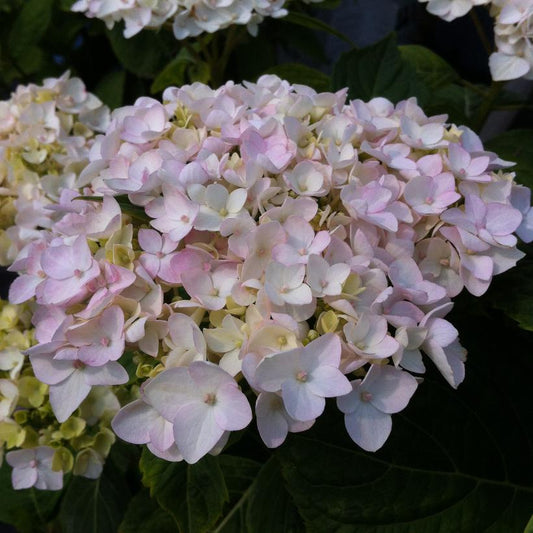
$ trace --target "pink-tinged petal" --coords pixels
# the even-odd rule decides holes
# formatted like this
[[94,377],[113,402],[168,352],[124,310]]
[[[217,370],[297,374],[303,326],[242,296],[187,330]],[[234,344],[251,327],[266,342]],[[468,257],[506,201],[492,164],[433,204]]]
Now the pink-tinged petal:
[[281,445],[285,440],[287,436],[289,427],[286,417],[282,399],[275,394],[262,392],[259,395],[256,402],[255,411],[257,419],[257,425],[261,438],[268,448],[275,448]]
[[150,442],[154,445],[154,447],[161,450],[165,450],[169,448],[174,444],[173,428],[173,424],[157,414],[154,409],[154,413],[158,416],[151,423],[149,431]]
[[51,385],[55,385],[67,379],[75,370],[74,363],[71,361],[56,360],[47,355],[37,355],[30,355],[30,359],[35,376],[44,383]]
[[127,371],[117,362],[109,362],[102,366],[96,367],[87,366],[82,370],[88,385],[117,385],[127,383],[129,379]]
[[362,380],[358,379],[351,382],[350,383],[352,390],[348,394],[341,396],[337,398],[337,405],[340,411],[346,414],[352,413],[358,409],[361,402],[361,384]]
[[389,414],[396,413],[404,409],[417,388],[417,382],[415,378],[408,373],[391,366],[372,365],[360,387],[372,395],[368,401],[375,407],[381,411]]
[[495,52],[489,58],[489,65],[492,77],[494,81],[505,81],[520,78],[529,72],[531,67],[528,61],[521,57],[513,55],[509,55],[499,52]]
[[153,379],[147,382],[143,389],[143,392],[146,399],[160,414],[168,420],[172,421],[181,405],[191,401],[191,398],[197,397],[197,388],[190,376],[187,368],[183,367],[176,367],[165,370]]
[[219,366],[207,361],[195,361],[189,365],[189,373],[196,387],[198,395],[202,395],[205,393],[214,393],[220,388],[229,385],[236,386],[236,383],[233,377],[219,367]]
[[211,450],[217,443],[224,433],[224,430],[216,423],[215,419],[213,406],[207,404],[202,401],[183,404],[178,410],[173,422],[174,426],[174,437],[177,445],[185,460],[190,464],[194,464]]
[[362,403],[355,412],[345,415],[345,425],[348,432],[353,441],[366,451],[374,452],[383,446],[391,432],[392,426],[392,420],[389,414],[383,413],[368,403]]
[[345,395],[351,392],[352,388],[350,383],[348,380],[338,369],[331,366],[320,366],[312,372],[310,379],[307,382],[309,389],[312,393],[324,397],[336,397]]
[[285,293],[283,293],[283,299],[287,304],[300,305],[307,304],[311,303],[313,298],[311,290],[309,286],[305,284],[301,284],[299,287],[292,289]]
[[125,406],[116,414],[111,423],[112,429],[121,439],[134,444],[144,444],[150,441],[150,437],[149,430],[155,419],[161,416],[156,410],[141,400],[136,400]]
[[179,462],[183,460],[183,457],[179,451],[179,450],[175,443],[169,448],[164,450],[160,450],[155,447],[152,443],[148,443],[147,447],[151,453],[160,458],[170,462]]
[[49,387],[49,393],[50,403],[57,420],[62,423],[75,411],[90,392],[91,386],[85,381],[84,373],[80,370],[75,370],[69,377],[60,383]]
[[240,391],[236,383],[227,383],[219,388],[216,394],[216,402],[214,406],[214,414],[215,420],[218,426],[227,431],[241,430],[247,426],[252,421],[252,411],[246,396]]
[[35,291],[38,285],[44,281],[44,278],[26,274],[18,277],[11,284],[9,290],[9,301],[14,304],[20,304],[35,296]]
[[162,238],[160,233],[154,230],[149,229],[141,228],[138,233],[138,240],[139,244],[144,251],[154,254],[162,250],[163,242]]
[[518,210],[506,205],[496,203],[492,203],[487,206],[487,214],[486,229],[493,235],[507,235],[515,231],[522,221],[522,215]]
[[291,379],[285,381],[282,385],[282,396],[287,413],[293,418],[300,421],[309,421],[318,418],[323,412],[325,405],[325,398],[315,395],[310,389],[307,382]]
[[429,331],[428,338],[442,347],[446,347],[447,346],[457,339],[459,333],[453,325],[447,321],[441,318],[435,318],[429,322]]
[[299,356],[302,350],[298,348],[291,350],[271,355],[265,357],[256,368],[254,380],[261,389],[270,392],[276,392],[280,390],[283,382],[289,379],[293,379],[300,370]]
[[312,341],[304,348],[300,359],[300,363],[303,369],[312,373],[314,369],[320,365],[326,365],[332,367],[338,368],[340,363],[341,351],[341,345],[339,337],[333,333],[328,333]]
[[[37,481],[38,477],[37,467],[28,466],[23,468],[15,468],[12,470],[11,477],[12,483],[15,490],[27,489],[35,485]],[[9,452],[12,453],[17,453],[15,452]]]

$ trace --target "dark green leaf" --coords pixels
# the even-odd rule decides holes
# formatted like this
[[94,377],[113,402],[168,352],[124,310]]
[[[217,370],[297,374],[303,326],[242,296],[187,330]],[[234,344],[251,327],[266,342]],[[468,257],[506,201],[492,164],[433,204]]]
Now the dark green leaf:
[[125,39],[122,34],[122,26],[116,25],[113,29],[107,32],[113,51],[119,60],[126,69],[140,77],[147,78],[154,78],[164,67],[171,58],[172,55],[168,39],[174,36],[168,36],[166,32],[143,31],[131,38]]
[[113,467],[112,463],[108,461],[101,477],[94,480],[77,476],[73,477],[67,489],[62,502],[59,516],[63,533],[116,533],[122,520],[130,499],[130,490],[123,476]]
[[[506,273],[501,277],[496,277],[485,298],[496,308],[501,310],[508,316],[517,322],[523,330],[533,331],[533,260],[529,258],[524,259],[512,270]],[[509,290],[510,287],[520,289],[518,290]]]
[[112,109],[119,107],[123,104],[124,88],[125,87],[126,73],[124,70],[120,70],[111,72],[102,78],[96,87],[94,92],[102,101]]
[[416,45],[404,45],[399,47],[402,58],[413,67],[418,77],[424,81],[429,89],[435,90],[440,88],[459,79],[458,75],[450,65],[442,58],[424,46]]
[[187,66],[194,60],[192,58],[185,48],[182,48],[177,56],[169,62],[157,76],[153,82],[150,89],[152,94],[158,93],[171,86],[179,86],[184,84],[186,77]]
[[403,58],[398,48],[395,34],[391,34],[383,40],[369,47],[344,53],[334,67],[332,82],[334,90],[348,87],[350,99],[359,98],[365,100],[378,96],[385,97],[395,102],[414,96],[418,97],[420,103],[422,104],[428,99],[429,91],[423,80],[419,79],[413,66]]
[[335,36],[353,46],[355,46],[352,40],[347,36],[320,19],[313,17],[304,13],[294,12],[290,12],[284,19],[284,21],[311,29],[325,32]]
[[470,88],[453,83],[443,86],[442,88],[434,90],[431,98],[425,107],[425,111],[429,114],[447,114],[450,121],[456,124],[460,124],[469,125],[482,101],[482,96]]
[[533,516],[532,516],[526,527],[524,531],[524,533],[533,533]]
[[36,531],[36,524],[40,524],[43,529],[46,523],[51,519],[63,492],[59,491],[45,491],[33,489],[15,490],[12,488],[11,477],[11,469],[5,462],[0,470],[0,522],[6,523],[15,526],[20,533],[32,533]]
[[281,472],[279,461],[273,456],[263,467],[260,472],[250,495],[247,511],[247,525],[249,533],[269,533],[273,532],[296,533],[305,531],[303,524],[290,495],[287,491]]
[[151,496],[156,499],[161,506],[172,515],[181,533],[208,533],[221,516],[224,504],[228,499],[228,493],[225,481],[217,457],[207,456],[195,464],[189,465],[183,462],[177,463],[169,463],[154,456],[146,448],[141,456],[140,467],[143,477],[143,484],[149,488]]
[[529,187],[533,187],[533,129],[520,129],[518,130],[512,130],[504,133],[486,143],[488,149],[497,153],[500,158],[518,163],[512,169],[516,174],[516,180],[520,183]]
[[319,92],[325,92],[331,90],[331,81],[329,76],[318,70],[301,64],[291,63],[286,63],[269,68],[266,72],[266,74],[274,74],[294,84],[304,84],[310,86]]
[[46,32],[51,20],[52,12],[53,0],[28,0],[24,5],[17,17],[9,34],[9,46],[12,56],[18,59],[29,52],[29,48],[39,42]]
[[292,495],[310,533],[509,533],[522,532],[533,511],[533,453],[532,446],[533,412],[530,407],[530,381],[533,370],[533,337],[515,328],[507,331],[501,317],[494,314],[475,315],[468,294],[451,319],[461,333],[462,342],[469,352],[466,380],[457,391],[448,386],[432,369],[403,413],[393,416],[392,434],[385,446],[375,454],[365,453],[346,436],[341,415],[332,409],[304,436],[291,436],[278,452],[289,491]]
[[144,489],[132,499],[129,505],[119,529],[120,533],[178,533],[179,531],[173,518],[168,512],[161,508],[155,499],[151,498],[148,490]]

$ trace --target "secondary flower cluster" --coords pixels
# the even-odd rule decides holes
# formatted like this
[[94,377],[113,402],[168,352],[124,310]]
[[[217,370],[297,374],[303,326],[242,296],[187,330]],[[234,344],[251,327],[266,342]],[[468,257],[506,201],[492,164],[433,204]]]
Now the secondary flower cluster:
[[427,8],[429,12],[442,18],[447,21],[451,21],[468,13],[476,5],[490,5],[490,12],[495,22],[494,28],[496,51],[489,57],[489,64],[493,80],[502,81],[524,77],[528,79],[533,79],[533,50],[532,46],[533,10],[533,0],[418,0],[422,2],[429,2]]
[[[391,415],[406,407],[430,359],[454,388],[464,379],[465,350],[459,344],[457,331],[445,317],[463,286],[475,296],[485,293],[493,276],[512,268],[523,255],[516,247],[516,234],[529,242],[533,237],[530,189],[515,184],[507,163],[485,149],[470,129],[447,124],[445,116],[427,117],[413,98],[395,105],[383,98],[345,103],[346,91],[318,94],[308,86],[292,85],[274,76],[264,76],[255,83],[227,83],[215,91],[202,84],[166,89],[162,103],[148,97],[114,111],[105,134],[97,136],[73,184],[63,186],[47,227],[21,251],[11,269],[21,274],[9,291],[12,304],[34,299],[37,344],[28,350],[35,377],[49,386],[50,404],[60,424],[67,420],[96,386],[122,386],[131,396],[112,422],[114,433],[131,443],[144,444],[160,458],[196,462],[207,453],[219,453],[232,431],[244,428],[252,421],[251,397],[260,435],[269,448],[281,445],[288,433],[307,430],[323,412],[327,398],[336,398],[352,440],[368,451],[378,450],[391,433]],[[139,390],[132,386],[132,364],[142,384]]]
[[[286,0],[77,0],[72,7],[73,11],[84,12],[87,17],[102,19],[110,29],[117,22],[123,20],[125,24],[124,37],[129,38],[135,35],[145,28],[158,28],[167,23],[171,23],[176,40],[197,36],[205,32],[212,33],[232,25],[246,25],[251,34],[257,35],[257,26],[266,17],[280,18],[288,14],[284,6]],[[307,2],[319,2],[323,0],[303,0]]]
[[12,475],[13,485],[17,490],[34,486],[40,489],[59,490],[63,483],[63,474],[71,471],[76,475],[92,478],[99,478],[106,457],[116,437],[110,429],[110,420],[120,407],[118,400],[108,387],[95,387],[81,405],[76,417],[72,416],[60,424],[55,418],[49,402],[49,387],[35,378],[28,358],[22,353],[35,343],[35,333],[30,324],[32,312],[28,305],[12,305],[0,299],[0,460],[4,457],[5,450],[9,450],[5,456],[7,463],[13,468]]
[[51,212],[46,206],[57,203],[61,189],[72,187],[79,172],[87,162],[88,152],[96,131],[104,131],[109,121],[109,111],[95,95],[87,92],[82,81],[77,78],[69,78],[67,74],[58,79],[46,79],[42,85],[19,86],[9,100],[0,102],[0,265],[10,265],[25,244],[40,236],[38,228],[51,228]]

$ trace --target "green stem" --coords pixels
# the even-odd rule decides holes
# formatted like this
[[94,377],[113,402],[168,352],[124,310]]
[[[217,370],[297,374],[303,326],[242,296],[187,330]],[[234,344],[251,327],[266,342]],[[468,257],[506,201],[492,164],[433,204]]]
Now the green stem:
[[227,525],[233,516],[242,506],[245,502],[249,496],[255,484],[253,481],[252,483],[243,494],[239,500],[225,517],[213,533],[221,533],[226,525]]
[[476,9],[471,9],[470,14],[472,20],[476,29],[476,31],[488,55],[492,53],[493,49],[491,44],[485,32],[482,24],[475,10]]
[[488,116],[492,110],[495,102],[503,88],[504,85],[503,82],[499,82],[493,81],[487,94],[479,109],[473,121],[473,126],[476,131],[480,130],[484,124]]

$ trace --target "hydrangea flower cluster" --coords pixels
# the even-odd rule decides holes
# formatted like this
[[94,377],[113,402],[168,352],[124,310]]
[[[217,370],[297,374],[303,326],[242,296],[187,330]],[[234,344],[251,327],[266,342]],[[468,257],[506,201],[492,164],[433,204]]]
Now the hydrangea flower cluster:
[[[233,25],[246,25],[251,35],[257,35],[257,26],[266,17],[281,18],[289,12],[284,8],[285,0],[77,0],[72,6],[72,11],[83,12],[87,17],[102,19],[110,30],[117,21],[124,21],[123,37],[130,38],[145,28],[156,29],[167,23],[171,24],[175,37],[180,40],[189,37],[195,37],[205,32],[212,33]],[[319,2],[323,0],[303,0],[307,2]]]
[[30,362],[23,352],[36,342],[35,333],[31,325],[32,311],[28,305],[14,305],[0,300],[0,460],[5,456],[6,461],[12,468],[12,483],[17,490],[34,486],[39,489],[60,490],[63,484],[63,474],[68,472],[90,478],[100,477],[105,459],[116,437],[110,428],[110,421],[120,407],[118,399],[109,387],[94,387],[90,394],[80,406],[76,414],[59,423],[54,416],[49,399],[49,387],[35,377]]
[[[106,133],[96,137],[73,184],[62,188],[49,226],[21,251],[11,269],[19,273],[9,292],[12,304],[33,300],[36,344],[27,351],[36,378],[48,386],[50,405],[59,423],[65,423],[99,386],[120,386],[130,397],[112,421],[113,432],[128,442],[147,445],[154,454],[170,461],[196,462],[207,453],[219,453],[232,431],[243,429],[252,422],[251,398],[259,432],[267,447],[281,446],[288,433],[308,430],[324,410],[326,398],[335,398],[352,440],[367,451],[379,450],[391,433],[392,415],[407,407],[430,359],[454,388],[463,381],[465,354],[453,325],[445,318],[463,287],[476,296],[485,293],[493,276],[512,268],[523,255],[516,247],[518,237],[533,241],[531,190],[516,184],[506,162],[486,150],[471,129],[447,124],[445,116],[427,117],[413,98],[395,105],[383,98],[345,103],[346,91],[319,93],[304,85],[291,85],[275,76],[262,76],[257,83],[227,83],[215,91],[200,83],[164,91],[163,102],[144,97],[113,112]],[[132,363],[141,387],[132,386]]]
[[533,23],[533,0],[418,0],[423,3],[428,2],[427,8],[429,12],[447,21],[451,21],[468,13],[476,5],[488,5],[495,22],[494,27],[496,50],[489,58],[489,64],[493,80],[504,81],[523,77],[527,79],[533,79],[533,52],[532,43],[533,35],[532,31]]
[[105,131],[109,121],[109,111],[96,96],[86,91],[83,82],[77,78],[69,78],[68,73],[57,79],[47,79],[42,86],[33,85],[19,86],[9,100],[0,102],[0,264],[5,266],[12,263],[24,245],[40,235],[38,228],[50,228],[52,212],[45,207],[58,202],[60,189],[73,187],[77,175],[88,159],[88,153],[96,131]]

